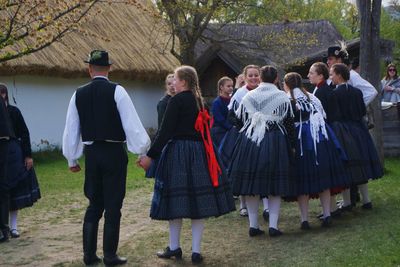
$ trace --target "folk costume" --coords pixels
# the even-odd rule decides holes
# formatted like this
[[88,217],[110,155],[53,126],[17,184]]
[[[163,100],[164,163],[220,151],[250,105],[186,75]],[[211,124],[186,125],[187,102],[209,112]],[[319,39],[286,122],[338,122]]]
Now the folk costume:
[[232,161],[228,168],[228,175],[233,182],[233,194],[246,196],[246,202],[249,214],[250,227],[249,236],[255,236],[263,233],[258,226],[258,208],[259,198],[268,196],[269,208],[270,235],[274,236],[281,234],[277,228],[280,205],[280,196],[297,195],[296,182],[292,174],[291,161],[292,148],[294,150],[294,127],[292,118],[293,114],[288,97],[273,84],[263,82],[255,89],[245,95],[235,113],[237,117],[242,123],[232,156]]
[[212,105],[212,109],[213,123],[211,130],[212,138],[216,146],[219,147],[222,139],[225,135],[232,127],[232,123],[229,121],[228,116],[228,105],[230,102],[230,97],[226,98],[226,97],[219,96],[213,101]]
[[227,107],[228,111],[228,119],[233,126],[229,129],[221,141],[218,151],[225,168],[228,168],[229,164],[230,164],[231,160],[232,153],[234,149],[238,135],[238,128],[240,123],[236,120],[235,113],[244,96],[250,91],[246,84],[245,86],[240,87],[231,98],[229,103]]
[[195,128],[195,123],[199,112],[197,108],[195,97],[191,91],[184,91],[177,94],[170,99],[161,127],[147,155],[153,159],[161,157],[155,174],[156,178],[154,193],[150,215],[152,219],[163,220],[169,220],[180,218],[198,219],[222,215],[234,210],[233,199],[231,193],[231,189],[225,174],[221,173],[218,177],[218,187],[213,186],[208,168],[207,157],[201,135]]
[[332,97],[332,101],[333,111],[331,119],[332,121],[331,125],[338,139],[346,153],[348,159],[348,163],[346,167],[349,175],[351,183],[356,185],[365,184],[371,179],[376,179],[383,176],[383,170],[374,144],[363,119],[366,114],[366,109],[362,92],[356,88],[347,83],[343,83],[333,90]]
[[350,184],[344,165],[344,160],[346,160],[346,156],[329,125],[325,123],[324,117],[325,113],[322,105],[318,98],[311,94],[306,95],[298,88],[294,88],[293,93],[296,100],[292,103],[295,117],[294,118],[296,129],[297,142],[296,143],[296,164],[297,186],[298,194],[303,195],[315,194],[334,187],[348,187]]
[[[165,96],[161,98],[157,105],[158,123],[158,130],[160,129],[163,118],[167,107],[168,103],[172,96],[167,94]],[[145,171],[145,177],[148,178],[155,178],[155,172],[157,168],[159,160],[159,158],[157,158],[152,161],[151,165],[148,170]]]
[[190,91],[182,91],[170,99],[159,131],[147,155],[153,159],[159,158],[159,162],[155,172],[155,180],[154,193],[151,205],[150,216],[153,220],[169,220],[170,238],[169,246],[164,251],[157,254],[160,258],[169,258],[173,256],[178,258],[182,256],[182,251],[180,247],[180,234],[183,218],[191,219],[192,225],[192,262],[198,262],[202,260],[200,253],[201,238],[204,228],[203,218],[220,216],[235,210],[234,201],[230,184],[221,165],[217,155],[214,150],[208,127],[210,116],[203,110],[199,112],[194,94]]
[[13,130],[11,124],[4,99],[0,96],[0,243],[8,240],[9,238],[9,188],[7,178],[8,152],[9,144],[9,139],[14,136]]
[[[67,159],[70,167],[77,166],[77,160],[81,157],[84,144],[85,150],[85,177],[84,192],[90,203],[85,214],[83,228],[83,239],[84,261],[86,265],[96,263],[100,260],[96,255],[98,224],[104,212],[104,231],[103,240],[104,264],[109,265],[122,264],[126,262],[126,258],[121,258],[116,254],[118,246],[122,203],[125,196],[128,159],[124,143],[127,142],[127,147],[130,152],[137,154],[145,154],[150,146],[150,139],[139,118],[129,96],[123,87],[110,81],[104,76],[94,76],[91,82],[77,89],[70,101],[67,113],[66,124],[63,137],[63,154]],[[88,63],[94,65],[109,66],[108,53],[105,51],[93,50],[90,55]]]
[[32,206],[41,196],[39,186],[34,167],[27,170],[25,164],[25,158],[31,158],[31,151],[30,134],[20,110],[16,107],[11,105],[7,105],[7,108],[11,121],[15,135],[15,138],[10,139],[9,150],[8,170],[7,170],[10,189],[10,217],[11,225],[10,225],[12,237],[18,237],[19,235],[17,227],[17,210]]

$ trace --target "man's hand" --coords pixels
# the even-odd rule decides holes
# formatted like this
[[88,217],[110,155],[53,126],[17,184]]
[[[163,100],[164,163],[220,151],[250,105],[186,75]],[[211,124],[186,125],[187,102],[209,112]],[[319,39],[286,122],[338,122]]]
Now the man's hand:
[[71,167],[69,167],[69,169],[70,171],[74,173],[79,172],[81,169],[79,164]]

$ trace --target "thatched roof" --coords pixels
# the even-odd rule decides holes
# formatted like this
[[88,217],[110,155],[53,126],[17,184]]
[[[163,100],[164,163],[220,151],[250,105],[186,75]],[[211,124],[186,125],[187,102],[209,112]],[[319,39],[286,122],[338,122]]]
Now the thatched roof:
[[[218,25],[211,25],[205,35],[211,38],[198,42],[196,47],[197,65],[200,71],[205,69],[211,60],[217,56],[219,57],[234,70],[239,73],[245,65],[252,64],[264,65],[267,64],[274,64],[281,68],[286,68],[294,64],[302,64],[307,56],[326,49],[343,38],[331,22],[325,20],[315,20],[311,21],[287,22],[264,25],[236,24]],[[211,41],[212,38],[217,41]]]
[[[141,80],[161,80],[179,64],[177,60],[169,51],[167,44],[169,37],[161,28],[164,22],[152,16],[150,12],[141,10],[135,6],[122,3],[115,3],[111,5],[106,3],[99,3],[97,8],[102,11],[98,14],[96,9],[90,11],[86,20],[78,31],[72,32],[59,41],[42,50],[29,55],[0,64],[0,75],[7,75],[24,74],[35,75],[68,77],[87,76],[87,66],[83,61],[92,49],[104,49],[109,51],[110,58],[114,63],[111,69],[111,77]],[[155,10],[151,0],[141,0],[140,2],[150,10]]]

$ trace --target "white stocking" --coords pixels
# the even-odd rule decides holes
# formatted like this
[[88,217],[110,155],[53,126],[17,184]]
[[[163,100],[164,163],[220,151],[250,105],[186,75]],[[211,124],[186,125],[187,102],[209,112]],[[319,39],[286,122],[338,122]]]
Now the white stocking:
[[182,226],[182,219],[176,219],[172,220],[169,220],[169,235],[170,233],[169,240],[169,244],[170,250],[174,250],[180,247],[180,234]]

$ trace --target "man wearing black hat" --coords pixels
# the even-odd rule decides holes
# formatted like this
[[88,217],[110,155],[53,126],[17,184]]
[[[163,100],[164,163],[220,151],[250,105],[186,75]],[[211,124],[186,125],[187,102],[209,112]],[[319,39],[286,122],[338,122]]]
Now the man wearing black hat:
[[[354,87],[362,91],[363,95],[364,105],[368,106],[378,94],[377,90],[367,81],[360,76],[356,71],[350,69],[350,80],[347,82]],[[350,62],[349,59],[349,55],[343,43],[342,47],[338,46],[333,46],[328,48],[327,64],[329,68],[333,65],[337,63],[343,63],[349,66]]]
[[[362,92],[363,96],[364,103],[366,107],[371,103],[378,94],[377,90],[366,80],[361,77],[354,69],[350,69],[350,79],[348,80],[348,84],[358,89]],[[349,66],[350,64],[349,55],[346,49],[346,46],[342,41],[341,46],[333,46],[328,48],[328,54],[327,63],[329,68],[333,65],[337,63],[343,63]],[[348,188],[342,193],[343,197],[343,202],[341,206],[341,210],[350,210],[355,204],[355,200],[357,196],[357,186],[351,186],[351,193]],[[367,184],[357,185],[360,191],[362,196],[363,203],[362,208],[367,209],[372,209],[372,204],[369,198],[368,189]],[[332,208],[333,210],[336,202],[334,198],[330,201],[332,201]],[[368,123],[372,124],[371,122]]]
[[8,114],[4,100],[1,96],[0,99],[0,243],[9,240],[9,225],[8,227],[9,219],[9,192],[7,183],[6,178],[6,173],[8,150],[8,143],[9,139],[13,136],[13,131],[11,125],[10,119]]
[[104,212],[104,226],[103,239],[104,265],[111,266],[127,263],[127,259],[116,255],[119,239],[120,221],[122,204],[125,194],[127,167],[128,160],[124,145],[126,140],[129,152],[145,155],[150,145],[150,140],[138,116],[129,96],[123,87],[108,80],[108,75],[111,63],[107,51],[95,50],[90,53],[87,63],[89,63],[89,71],[92,81],[76,90],[71,99],[69,104],[63,138],[63,154],[68,160],[69,167],[72,172],[80,172],[80,167],[77,161],[82,154],[84,144],[85,150],[85,177],[84,192],[90,203],[85,214],[83,228],[83,241],[84,261],[86,265],[96,264],[102,260],[96,255],[98,228],[98,223]]

